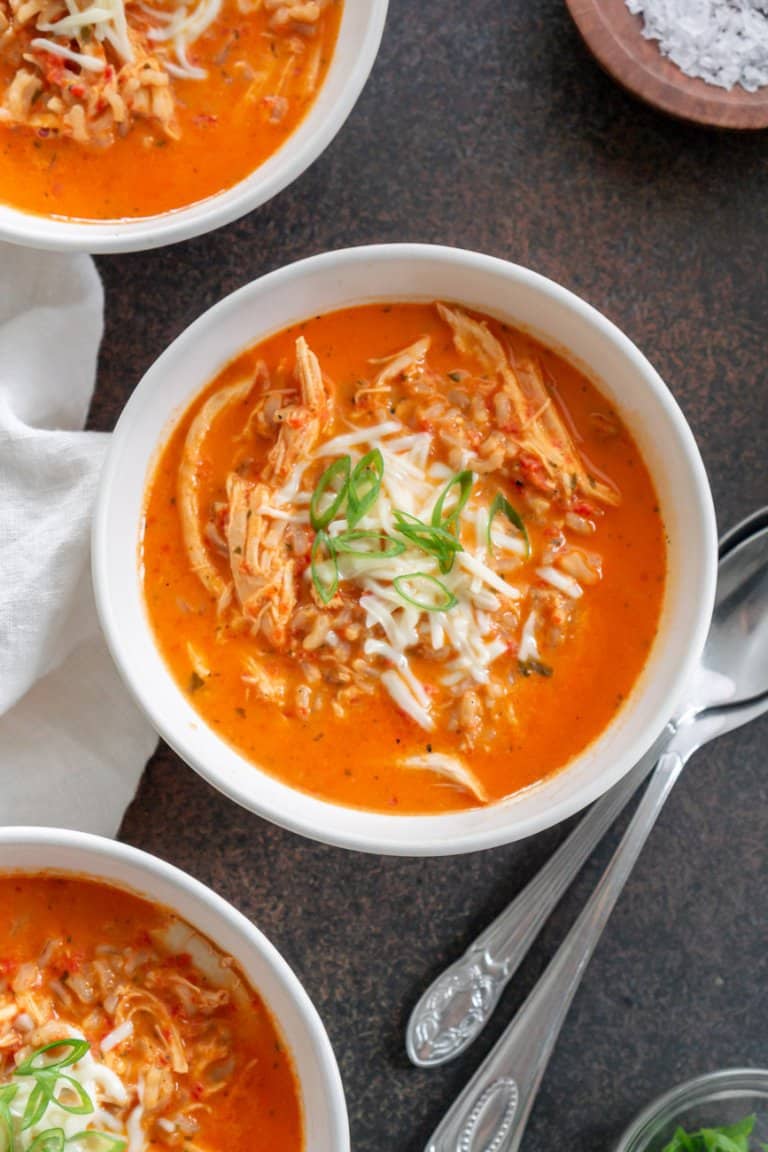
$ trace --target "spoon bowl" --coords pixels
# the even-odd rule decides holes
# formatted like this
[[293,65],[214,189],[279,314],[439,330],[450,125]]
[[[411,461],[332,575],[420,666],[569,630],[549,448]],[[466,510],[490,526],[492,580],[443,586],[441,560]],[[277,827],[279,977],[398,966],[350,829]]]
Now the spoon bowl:
[[[750,535],[726,552],[720,563],[714,613],[701,661],[700,675],[695,685],[703,699],[694,702],[700,712],[702,705],[751,699],[768,690],[768,525]],[[711,685],[714,698],[706,698],[707,684]]]

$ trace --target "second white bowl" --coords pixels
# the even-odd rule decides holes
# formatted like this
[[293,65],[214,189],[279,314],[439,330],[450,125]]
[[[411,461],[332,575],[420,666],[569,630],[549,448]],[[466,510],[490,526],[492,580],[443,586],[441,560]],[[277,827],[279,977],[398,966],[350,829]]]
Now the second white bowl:
[[[560,286],[526,269],[489,257],[453,249],[416,245],[391,245],[332,252],[284,268],[241,289],[204,314],[167,349],[139,384],[118,423],[103,477],[94,526],[93,569],[98,608],[107,640],[123,677],[164,739],[209,782],[244,806],[303,835],[350,848],[403,855],[437,855],[471,851],[523,838],[571,816],[615,784],[644,754],[667,722],[703,647],[714,598],[717,552],[715,521],[707,479],[692,434],[668,389],[635,345],[600,313]],[[318,312],[384,299],[452,300],[518,325],[587,368],[633,434],[654,479],[669,540],[667,590],[658,634],[644,671],[629,700],[599,739],[557,773],[491,807],[429,816],[399,816],[344,808],[292,789],[245,760],[204,723],[177,686],[157,649],[144,607],[138,559],[145,491],[157,453],[177,416],[230,358],[270,334]]]
[[41,249],[111,253],[145,250],[182,241],[214,230],[254,210],[283,190],[323,153],[347,119],[366,82],[375,61],[386,18],[388,0],[346,0],[337,42],[327,77],[305,118],[283,144],[244,180],[205,199],[165,213],[137,218],[113,220],[84,220],[38,215],[0,204],[0,240]]
[[185,873],[142,851],[101,837],[57,829],[13,827],[0,829],[0,873],[59,874],[89,878],[119,887],[170,909],[208,938],[225,954],[232,956],[273,1017],[291,1052],[300,1090],[307,1152],[349,1152],[349,1133],[343,1090],[335,1057],[321,1020],[300,982],[275,948],[249,921],[215,893]]

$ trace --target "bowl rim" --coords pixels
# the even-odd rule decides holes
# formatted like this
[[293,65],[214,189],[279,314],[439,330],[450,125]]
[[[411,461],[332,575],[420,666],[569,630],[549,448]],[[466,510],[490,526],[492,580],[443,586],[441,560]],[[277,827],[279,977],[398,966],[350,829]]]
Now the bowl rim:
[[[717,566],[717,538],[714,509],[706,473],[693,434],[671,392],[639,349],[612,321],[574,293],[539,273],[496,257],[445,246],[407,243],[360,246],[326,252],[278,268],[234,291],[197,317],[155,360],[130,397],[118,421],[107,456],[93,518],[92,573],[97,608],[104,636],[123,680],[161,737],[201,776],[235,802],[293,832],[333,846],[374,853],[411,856],[454,855],[500,846],[539,832],[569,818],[605,793],[646,753],[663,728],[691,676],[705,642],[714,601]],[[254,796],[196,754],[195,741],[167,720],[127,665],[118,618],[109,594],[110,501],[118,479],[120,458],[142,406],[144,394],[154,387],[169,361],[197,343],[208,328],[237,312],[250,295],[275,290],[307,274],[334,272],[356,265],[402,261],[437,261],[464,269],[491,272],[546,295],[607,337],[643,378],[679,436],[697,496],[697,507],[689,512],[699,518],[705,552],[696,620],[668,693],[668,709],[644,741],[635,740],[614,763],[575,795],[551,800],[545,816],[516,817],[515,827],[474,829],[451,833],[444,825],[459,814],[391,815],[335,804],[284,785],[289,796],[301,795],[309,807],[329,818],[323,821],[292,811],[292,806],[254,800]],[[333,812],[358,812],[361,824],[376,824],[376,832],[356,827],[339,830],[330,826]],[[265,332],[245,340],[232,351],[232,357],[269,334]],[[158,431],[157,449],[169,431]],[[369,299],[392,298],[391,294],[379,292]]]
[[[293,131],[273,153],[242,180],[207,197],[184,206],[151,216],[96,220],[47,216],[0,204],[0,240],[20,246],[59,252],[85,252],[101,254],[147,251],[201,236],[233,222],[271,200],[292,183],[321,156],[347,121],[370,75],[377,57],[385,25],[389,0],[344,0],[340,37],[347,12],[362,4],[366,5],[366,18],[361,46],[356,56],[346,64],[339,97],[320,116],[316,111],[316,100]],[[311,132],[305,129],[316,117],[318,122]],[[267,177],[259,179],[259,174],[269,164]],[[339,58],[335,51],[330,68]]]
[[676,1106],[705,1102],[718,1091],[734,1090],[748,1092],[758,1090],[764,1090],[768,1103],[768,1068],[736,1067],[705,1073],[680,1083],[654,1099],[634,1117],[621,1134],[614,1148],[614,1152],[644,1152],[644,1146],[635,1144],[644,1137],[646,1128]]
[[[123,864],[148,877],[148,889],[155,879],[183,892],[196,902],[207,907],[215,918],[243,940],[248,950],[258,955],[272,973],[295,1007],[319,1057],[315,1063],[327,1104],[330,1146],[337,1152],[350,1152],[349,1126],[345,1095],[337,1060],[327,1032],[318,1011],[298,977],[280,952],[257,925],[215,891],[183,870],[144,850],[100,835],[52,827],[25,825],[0,827],[0,857],[5,850],[22,847],[50,848],[81,852],[95,860],[106,857],[118,866]],[[119,888],[121,882],[100,877],[97,872],[90,873],[86,864],[81,868],[42,865],[40,874],[67,875],[89,878]],[[34,868],[24,867],[18,869],[0,862],[0,875],[17,871],[34,875]],[[126,881],[123,888],[145,899],[152,899],[151,891],[141,892]],[[265,998],[265,1004],[280,1030],[283,1024],[271,1005]],[[296,1056],[291,1051],[297,1083],[303,1089]],[[184,920],[189,920],[165,900],[160,900]],[[197,928],[218,947],[215,935]]]

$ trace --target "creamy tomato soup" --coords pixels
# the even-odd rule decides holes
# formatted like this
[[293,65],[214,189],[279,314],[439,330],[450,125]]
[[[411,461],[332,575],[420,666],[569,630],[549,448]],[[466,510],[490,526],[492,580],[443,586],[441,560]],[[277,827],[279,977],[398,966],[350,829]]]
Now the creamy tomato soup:
[[332,58],[343,0],[151,0],[0,0],[0,202],[26,211],[69,218],[96,219],[143,217],[185,206],[228,188],[249,175],[289,137],[314,101]]
[[63,1152],[65,1147],[90,1152],[252,1152],[256,1131],[258,1147],[303,1152],[304,1140],[299,1089],[290,1056],[265,1005],[232,960],[166,908],[93,880],[0,873],[0,1141],[17,1152]]
[[179,419],[160,455],[148,489],[141,555],[147,609],[157,643],[174,677],[202,718],[245,756],[292,786],[339,803],[380,811],[431,812],[492,803],[559,769],[600,734],[632,691],[655,637],[665,585],[665,537],[653,484],[631,434],[592,382],[565,360],[519,331],[451,304],[393,303],[338,310],[272,336],[233,361]]

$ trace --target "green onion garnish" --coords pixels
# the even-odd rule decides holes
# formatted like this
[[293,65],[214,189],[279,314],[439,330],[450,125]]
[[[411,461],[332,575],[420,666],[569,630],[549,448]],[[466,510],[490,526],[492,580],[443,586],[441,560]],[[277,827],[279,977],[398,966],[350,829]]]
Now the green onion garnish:
[[332,544],[335,551],[338,555],[347,555],[368,560],[373,560],[398,556],[405,551],[405,544],[401,541],[395,539],[383,531],[375,530],[355,530],[343,533],[332,538]]
[[384,471],[384,463],[381,451],[377,448],[367,453],[356,465],[350,477],[348,487],[348,502],[347,521],[350,529],[355,527],[374,503],[379,495]]
[[29,1074],[37,1076],[37,1081],[29,1096],[21,1121],[21,1130],[24,1131],[40,1121],[51,1101],[55,1087],[56,1074],[51,1077],[46,1077],[38,1072]]
[[68,1104],[63,1102],[60,1096],[54,1097],[54,1101],[60,1108],[68,1113],[75,1115],[84,1115],[94,1111],[94,1105],[89,1095],[79,1082],[73,1078],[67,1075],[60,1075],[58,1082],[65,1081],[67,1089],[75,1093],[80,1103],[74,1104]]
[[[431,519],[432,526],[439,527],[452,531],[456,530],[462,512],[469,498],[474,478],[472,471],[466,470],[454,475],[447,483],[434,507]],[[445,502],[455,485],[459,490],[455,504],[448,512],[444,513]]]
[[107,1133],[96,1130],[86,1130],[67,1138],[67,1144],[83,1144],[89,1152],[124,1152],[127,1147],[127,1141]]
[[[332,521],[339,512],[348,494],[350,479],[351,461],[349,456],[344,456],[334,461],[321,476],[316,485],[310,501],[309,512],[311,525],[315,531],[323,530]],[[325,509],[320,508],[322,497],[329,491],[335,492],[334,486],[340,477],[342,478],[341,488],[335,493],[335,497]]]
[[411,543],[423,551],[437,558],[441,572],[445,574],[450,571],[453,565],[456,553],[464,550],[457,537],[443,528],[427,524],[410,514],[399,510],[394,511],[395,530]]
[[[18,1065],[14,1072],[15,1076],[31,1075],[39,1071],[49,1072],[71,1066],[83,1057],[89,1050],[90,1046],[87,1041],[74,1038],[66,1038],[51,1042],[34,1051],[25,1061]],[[41,1060],[45,1053],[60,1049],[68,1050],[64,1056],[48,1061]]]
[[[39,1122],[52,1101],[67,1113],[79,1115],[94,1112],[94,1105],[89,1095],[76,1079],[64,1074],[62,1070],[74,1064],[88,1052],[90,1047],[89,1042],[79,1039],[67,1038],[49,1043],[36,1050],[14,1070],[14,1077],[30,1076],[36,1081],[28,1098],[20,1124],[21,1130],[25,1131]],[[57,1087],[62,1080],[66,1083],[66,1089],[74,1093],[78,1102],[70,1105],[55,1095]],[[45,1060],[46,1053],[64,1048],[65,1054],[57,1059]],[[48,1146],[41,1146],[42,1152],[49,1152]],[[12,1141],[9,1147],[11,1152],[13,1147]]]
[[[323,604],[328,604],[333,598],[338,588],[339,578],[338,564],[333,543],[328,534],[321,530],[317,534],[313,543],[311,553],[311,576],[318,595]],[[321,569],[331,567],[331,575],[330,580]]]
[[531,550],[529,536],[523,520],[519,514],[501,493],[497,493],[491,505],[489,513],[487,529],[487,547],[490,552],[493,546],[491,532],[493,521],[497,513],[501,511],[515,528],[522,534],[526,547],[526,558],[530,557]]
[[6,1085],[0,1088],[0,1149],[4,1152],[14,1152],[14,1124],[10,1109],[10,1105],[18,1090],[18,1085]]
[[63,1152],[65,1145],[65,1134],[63,1128],[52,1128],[39,1133],[35,1138],[29,1148],[29,1152]]
[[[419,572],[399,576],[393,579],[393,586],[402,599],[409,604],[422,610],[431,611],[447,611],[458,605],[458,600],[448,588],[440,581],[431,575]],[[436,590],[441,599],[437,602],[434,598],[430,600],[422,598],[418,595],[419,589],[416,589],[417,595],[413,595],[413,591],[407,591],[408,582],[420,581],[427,586],[421,590],[425,595]]]

